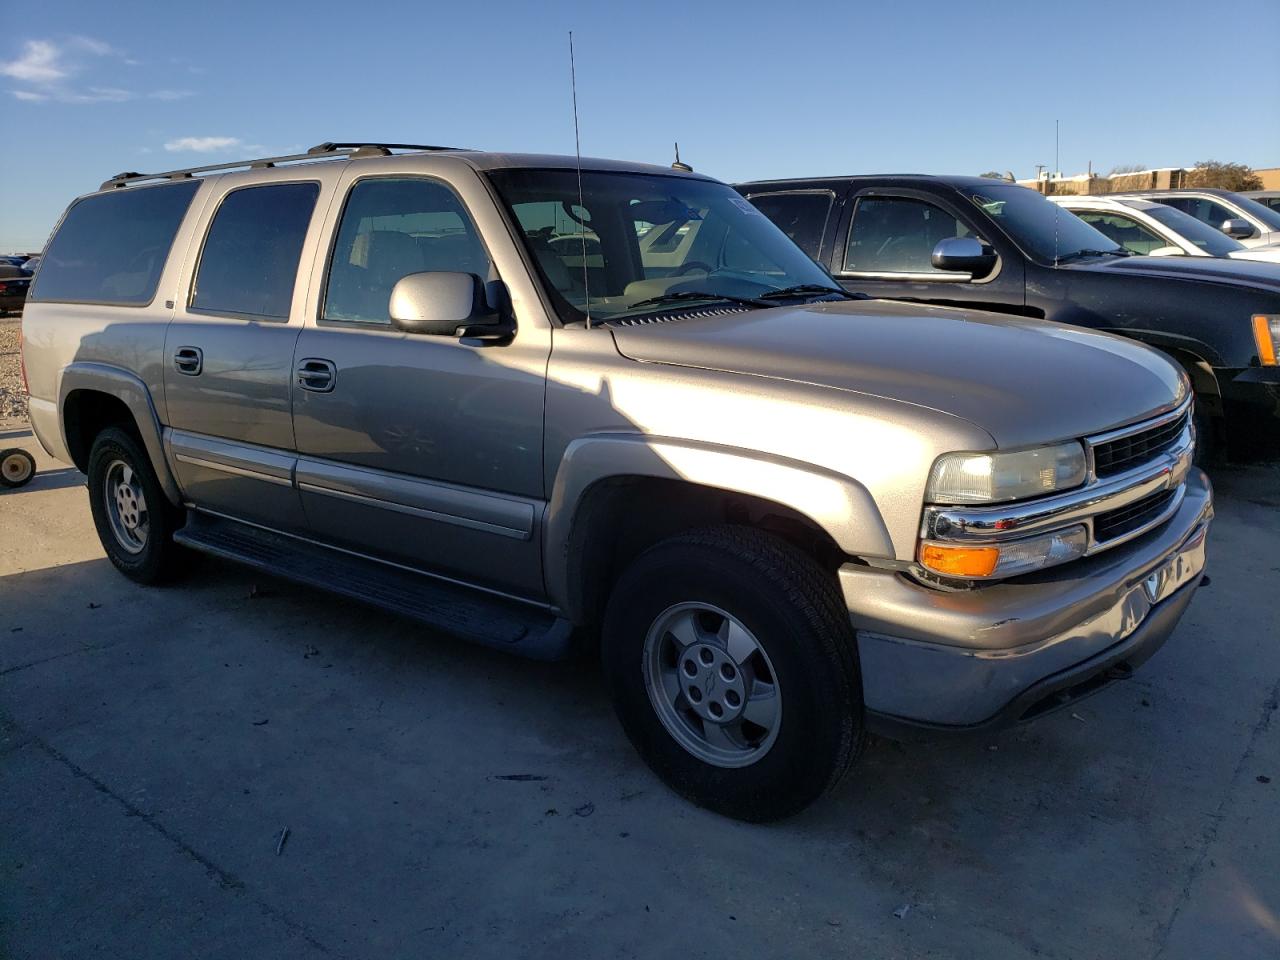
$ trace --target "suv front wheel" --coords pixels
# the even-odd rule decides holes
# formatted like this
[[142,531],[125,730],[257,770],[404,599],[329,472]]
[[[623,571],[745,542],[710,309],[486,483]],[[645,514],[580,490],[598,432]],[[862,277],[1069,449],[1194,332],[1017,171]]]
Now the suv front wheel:
[[130,579],[146,584],[162,582],[177,574],[183,565],[185,551],[172,541],[172,534],[182,523],[182,511],[167,500],[148,457],[134,436],[118,426],[101,431],[95,439],[90,452],[87,472],[91,512],[102,545],[110,561]]
[[627,734],[646,761],[668,785],[694,802],[732,817],[753,821],[770,821],[798,812],[836,784],[855,758],[862,741],[862,703],[854,637],[834,582],[813,560],[783,540],[749,527],[716,527],[665,540],[641,555],[621,577],[610,598],[604,622],[602,659],[616,709]]

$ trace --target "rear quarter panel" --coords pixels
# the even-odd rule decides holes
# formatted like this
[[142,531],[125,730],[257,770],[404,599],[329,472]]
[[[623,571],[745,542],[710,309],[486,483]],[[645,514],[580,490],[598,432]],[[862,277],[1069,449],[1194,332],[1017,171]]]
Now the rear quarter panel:
[[203,183],[188,209],[172,245],[152,301],[144,306],[121,306],[29,300],[22,315],[23,357],[29,387],[33,427],[45,448],[57,458],[70,463],[59,408],[64,371],[73,363],[95,363],[122,370],[140,379],[146,387],[158,416],[164,421],[162,371],[165,332],[176,299],[181,296],[178,286],[191,243],[190,231],[204,205],[209,186]]

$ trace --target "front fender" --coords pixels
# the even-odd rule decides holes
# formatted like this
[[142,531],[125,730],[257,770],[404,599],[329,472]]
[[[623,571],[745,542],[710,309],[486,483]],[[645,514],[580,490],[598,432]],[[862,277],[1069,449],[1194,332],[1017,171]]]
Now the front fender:
[[587,491],[596,483],[611,478],[634,476],[668,479],[751,496],[784,505],[812,519],[847,555],[893,558],[894,552],[890,536],[874,500],[866,489],[855,480],[809,464],[736,448],[670,438],[615,433],[586,436],[569,443],[557,471],[546,517],[544,549],[547,591],[556,602],[568,596],[568,557],[564,545],[568,543],[575,514]]
[[128,371],[102,363],[80,361],[71,363],[63,371],[60,382],[58,404],[60,430],[64,449],[70,449],[65,416],[67,400],[76,391],[90,391],[109,395],[123,402],[129,410],[160,483],[167,497],[175,504],[181,503],[180,491],[164,454],[160,421],[150,391],[142,380]]

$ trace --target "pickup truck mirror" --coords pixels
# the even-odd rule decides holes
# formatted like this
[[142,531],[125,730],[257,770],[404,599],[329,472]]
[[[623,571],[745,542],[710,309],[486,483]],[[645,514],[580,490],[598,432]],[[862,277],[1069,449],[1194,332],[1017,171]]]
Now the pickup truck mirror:
[[941,240],[932,252],[931,261],[933,267],[939,270],[970,273],[973,278],[980,278],[989,274],[996,264],[996,255],[991,249],[974,237],[953,237]]
[[1253,226],[1246,220],[1242,218],[1232,218],[1224,221],[1221,225],[1220,230],[1226,235],[1235,239],[1244,239],[1252,237],[1255,233]]
[[459,336],[459,329],[489,319],[478,315],[490,313],[481,292],[481,280],[471,273],[432,271],[410,274],[402,278],[394,285],[389,302],[390,319],[395,327],[408,333]]

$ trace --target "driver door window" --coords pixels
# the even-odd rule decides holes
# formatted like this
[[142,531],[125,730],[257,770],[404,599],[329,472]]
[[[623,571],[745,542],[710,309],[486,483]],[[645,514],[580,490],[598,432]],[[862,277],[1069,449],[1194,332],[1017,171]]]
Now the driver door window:
[[1240,218],[1238,214],[1222,205],[1206,198],[1200,197],[1173,197],[1171,198],[1155,198],[1166,204],[1189,214],[1216,229],[1220,229],[1227,219]]
[[392,289],[403,276],[424,271],[465,272],[487,279],[491,264],[476,229],[458,197],[444,185],[427,179],[376,178],[358,181],[349,193],[331,260],[322,316],[324,320],[390,325],[389,304]]
[[905,198],[865,197],[857,201],[846,249],[843,268],[844,272],[868,275],[901,274],[955,276],[934,268],[931,263],[932,251],[942,239],[971,236],[971,231],[954,216],[927,201]]
[[1130,217],[1110,212],[1075,210],[1076,215],[1117,244],[1135,254],[1146,255],[1159,248],[1175,245],[1168,241]]

